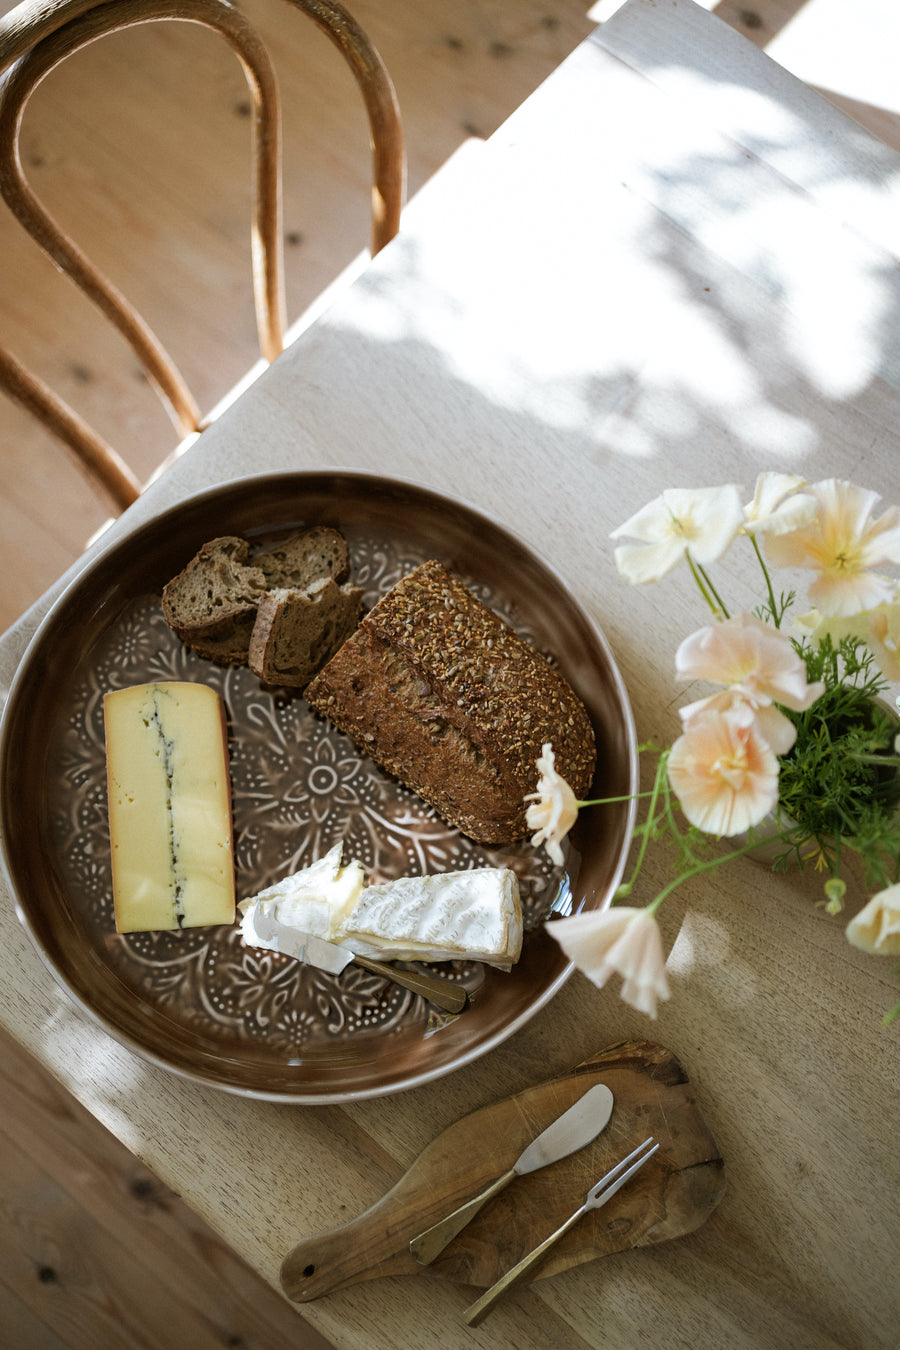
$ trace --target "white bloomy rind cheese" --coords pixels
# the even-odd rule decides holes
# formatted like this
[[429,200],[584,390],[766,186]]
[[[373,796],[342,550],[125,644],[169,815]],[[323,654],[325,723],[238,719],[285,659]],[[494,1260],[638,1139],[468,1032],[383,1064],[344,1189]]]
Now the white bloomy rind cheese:
[[523,926],[517,877],[510,869],[486,868],[402,879],[367,887],[361,863],[343,863],[340,843],[316,862],[239,905],[244,918],[242,932],[245,942],[279,951],[277,942],[261,943],[255,933],[254,915],[258,910],[287,927],[325,939],[361,955],[387,960],[477,960],[501,966],[513,964],[521,953]]
[[110,837],[116,929],[123,933],[233,923],[235,915],[230,786],[224,710],[219,694],[207,685],[185,682],[160,682],[125,688],[104,695]]

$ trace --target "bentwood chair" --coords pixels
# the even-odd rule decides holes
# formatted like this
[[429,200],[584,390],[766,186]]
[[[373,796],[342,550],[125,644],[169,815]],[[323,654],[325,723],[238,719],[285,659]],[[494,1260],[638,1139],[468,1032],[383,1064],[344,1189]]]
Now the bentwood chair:
[[[178,21],[200,24],[220,34],[236,53],[246,77],[252,103],[254,203],[251,236],[253,286],[260,353],[269,362],[282,350],[285,330],[281,188],[280,104],[276,74],[262,40],[246,18],[229,0],[26,0],[0,20],[0,193],[15,216],[36,242],[74,282],[128,342],[183,437],[203,430],[204,418],[176,365],[144,320],[45,210],[26,180],[19,152],[19,136],[24,109],[32,92],[52,69],[83,47],[108,34],[149,22]],[[399,112],[393,86],[381,58],[359,25],[342,6],[329,0],[287,0],[330,38],[351,68],[367,111],[372,152],[372,254],[378,252],[398,231],[405,181],[405,158]],[[35,415],[76,457],[80,465],[121,511],[137,498],[142,487],[127,463],[75,412],[0,343],[0,388]]]

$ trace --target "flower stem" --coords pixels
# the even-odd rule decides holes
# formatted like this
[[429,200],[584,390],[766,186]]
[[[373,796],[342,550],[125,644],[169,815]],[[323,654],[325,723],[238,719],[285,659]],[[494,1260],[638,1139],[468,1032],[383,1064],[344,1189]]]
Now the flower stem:
[[[666,885],[663,889],[646,907],[652,914],[666,898],[685,881],[698,875],[712,870],[739,857],[747,855],[759,847],[760,839],[755,839],[728,853],[694,864]],[[774,840],[779,839],[787,843],[784,834],[778,834],[770,837]]]
[[688,550],[686,555],[689,566],[695,581],[705,601],[716,619],[727,619],[729,615],[709,576],[701,565],[697,564]]
[[750,532],[749,536],[763,575],[767,589],[769,602],[769,606],[775,628],[780,628],[783,615],[779,612],[770,575],[758,543],[755,533]]
[[647,816],[647,820],[644,826],[637,858],[629,880],[618,889],[627,894],[633,887],[641,870],[651,834],[651,825],[655,818],[658,799],[663,787],[669,751],[660,754],[653,785],[649,794],[650,800]]
[[715,587],[708,573],[702,566],[698,564],[698,570],[710,592],[714,598],[716,603],[716,607],[715,611],[717,618],[727,620],[730,616],[729,612],[724,602]]
[[652,796],[651,791],[627,794],[613,797],[607,797],[600,799],[594,799],[582,801],[576,801],[575,805],[579,809],[586,807],[613,804],[646,798]]

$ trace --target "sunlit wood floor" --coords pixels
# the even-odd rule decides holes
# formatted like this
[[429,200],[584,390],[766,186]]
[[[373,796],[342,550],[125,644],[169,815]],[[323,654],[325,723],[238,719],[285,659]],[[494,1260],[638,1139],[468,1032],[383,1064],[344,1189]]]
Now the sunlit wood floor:
[[[237,64],[206,35],[178,24],[179,35],[156,26],[101,42],[40,87],[25,118],[24,152],[33,185],[77,239],[91,241],[95,258],[147,315],[182,364],[203,405],[209,408],[256,358],[247,261],[246,101]],[[0,1345],[26,1350],[204,1347],[309,1347],[322,1342],[132,1157],[13,1045],[0,1037]],[[584,0],[349,0],[390,67],[405,116],[412,194],[466,138],[488,135],[592,28]],[[327,43],[277,0],[242,0],[268,36],[284,84],[289,311],[294,318],[357,253],[367,237],[365,129],[354,88]],[[172,446],[172,432],[133,365],[67,284],[5,218],[0,221],[0,288],[4,342],[59,389],[146,477]],[[702,0],[711,9],[885,140],[900,149],[900,9],[895,0]],[[10,625],[75,559],[108,512],[57,448],[24,414],[0,398],[0,629]],[[602,19],[616,4],[602,0],[594,13]]]

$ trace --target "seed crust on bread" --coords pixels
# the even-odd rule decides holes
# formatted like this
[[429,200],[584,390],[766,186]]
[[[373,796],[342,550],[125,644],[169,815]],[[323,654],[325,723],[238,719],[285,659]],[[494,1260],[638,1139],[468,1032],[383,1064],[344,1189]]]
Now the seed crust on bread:
[[412,571],[382,598],[306,689],[306,700],[368,752],[378,765],[414,790],[469,837],[484,843],[508,843],[527,834],[524,796],[536,789],[536,762],[545,743],[553,744],[557,770],[582,800],[588,792],[596,761],[595,739],[588,712],[563,675],[435,559]]

